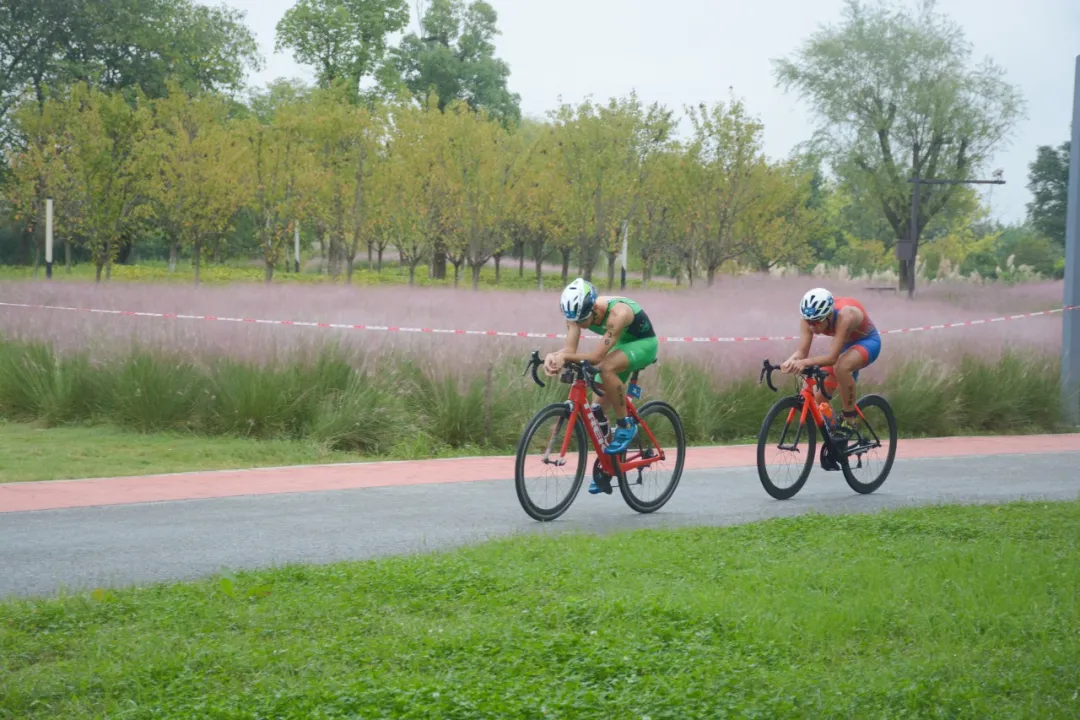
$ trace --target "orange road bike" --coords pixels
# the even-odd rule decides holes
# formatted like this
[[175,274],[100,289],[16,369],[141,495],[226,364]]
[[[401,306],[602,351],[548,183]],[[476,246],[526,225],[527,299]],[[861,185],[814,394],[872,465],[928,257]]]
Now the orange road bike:
[[[893,466],[897,442],[897,425],[891,407],[883,397],[870,393],[856,402],[860,420],[855,437],[849,438],[838,437],[832,430],[815,398],[815,387],[830,404],[832,399],[824,385],[827,374],[818,366],[809,366],[800,372],[804,383],[794,394],[778,400],[767,413],[759,433],[757,448],[757,464],[760,481],[767,492],[776,499],[784,500],[793,497],[805,484],[815,458],[816,437],[815,428],[822,434],[820,465],[826,471],[841,470],[849,486],[858,493],[871,494],[883,484]],[[766,456],[790,453],[797,457],[803,452],[798,446],[805,433],[805,455],[800,461],[803,467],[789,484],[780,485],[781,472],[774,480],[766,466]],[[772,381],[772,372],[781,369],[765,359],[759,378],[759,385],[764,378],[771,390],[778,392]],[[887,428],[888,447],[884,448],[875,428]],[[777,419],[782,422],[778,440],[768,439]],[[879,466],[878,472],[863,479],[860,471],[866,470],[870,473]],[[869,419],[875,415],[878,410],[884,417],[883,421]],[[878,463],[876,451],[883,451],[884,460]]]
[[[626,402],[627,414],[638,423],[638,434],[625,451],[614,456],[603,452],[608,439],[587,401],[587,388],[591,388],[595,397],[604,397],[595,377],[596,368],[585,362],[566,362],[560,381],[571,386],[568,400],[550,404],[540,410],[526,426],[516,451],[515,482],[518,499],[527,514],[537,521],[552,521],[568,509],[579,492],[585,476],[589,441],[597,455],[592,467],[592,478],[604,493],[612,494],[611,480],[617,479],[620,492],[628,506],[639,513],[651,513],[661,508],[672,496],[680,480],[686,453],[686,443],[681,418],[672,406],[660,400],[650,400],[637,409],[633,401],[641,395],[637,370],[631,375]],[[538,351],[534,351],[524,372],[531,370],[533,381],[542,388],[547,387],[536,372],[543,364]],[[564,480],[554,479],[555,490],[550,490],[551,476],[573,467],[573,476]],[[532,475],[540,475],[544,488],[533,488]],[[649,498],[646,488],[655,485],[659,490]],[[607,419],[613,431],[615,419]]]

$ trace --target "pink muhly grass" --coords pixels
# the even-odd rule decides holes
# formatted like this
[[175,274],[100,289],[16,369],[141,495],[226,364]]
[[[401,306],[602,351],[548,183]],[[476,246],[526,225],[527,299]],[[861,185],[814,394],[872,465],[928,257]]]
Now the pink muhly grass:
[[[195,287],[177,285],[14,282],[0,282],[0,300],[8,302],[193,315],[405,327],[565,333],[565,327],[557,308],[559,287],[544,292],[422,288],[236,284],[224,287]],[[401,358],[408,358],[427,372],[469,375],[505,361],[523,365],[532,348],[549,351],[562,347],[562,339],[421,334],[108,315],[79,312],[0,307],[0,336],[10,339],[47,341],[59,352],[85,351],[97,358],[124,356],[135,347],[174,354],[200,363],[222,357],[256,363],[293,360],[336,344],[361,368]],[[1061,307],[1061,282],[1043,282],[1017,286],[934,283],[920,289],[914,302],[896,294],[866,291],[863,283],[808,277],[722,276],[713,288],[635,291],[629,294],[644,306],[660,336],[734,337],[796,336],[798,302],[805,290],[818,285],[861,299],[880,330],[966,321]],[[881,380],[898,361],[928,359],[951,364],[967,353],[991,361],[1008,349],[1055,354],[1060,345],[1061,317],[1056,315],[936,331],[884,335],[881,359],[864,376]],[[794,341],[752,341],[736,343],[661,343],[660,359],[698,362],[721,380],[755,377],[764,357],[777,364],[794,350]],[[819,337],[812,352],[824,352],[828,341]]]

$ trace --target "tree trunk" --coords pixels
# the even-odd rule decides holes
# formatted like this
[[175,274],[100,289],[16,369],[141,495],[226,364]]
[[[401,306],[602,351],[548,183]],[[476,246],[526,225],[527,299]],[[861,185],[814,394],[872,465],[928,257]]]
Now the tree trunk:
[[613,290],[614,282],[616,254],[608,252],[608,288],[609,292]]
[[72,271],[72,266],[71,245],[68,239],[65,238],[64,243],[65,258],[65,262],[66,272],[70,274]]
[[[382,269],[384,248],[380,246],[377,251],[377,271],[380,275]],[[411,273],[415,273],[415,264],[410,269]]]
[[470,263],[472,273],[472,289],[477,292],[479,288],[479,283],[482,266],[483,265]]
[[447,254],[441,240],[437,240],[434,250],[430,275],[432,279],[445,279],[447,266]]
[[[368,241],[367,245],[368,257],[368,267],[370,268],[373,262],[373,256],[374,246],[373,248],[374,243],[372,241]],[[381,256],[381,250],[380,253]]]
[[270,286],[272,279],[274,270],[274,266],[272,262],[268,260],[265,263],[265,283]]
[[99,263],[95,263],[95,283],[100,285],[101,280],[103,267],[103,263],[97,262]]
[[707,287],[712,287],[714,283],[716,270],[717,268],[711,265],[707,267]]
[[914,294],[915,278],[915,261],[900,261],[899,264],[898,290],[907,292],[909,298],[912,298]]
[[535,265],[537,288],[543,290],[543,256],[538,253],[535,259]]
[[568,281],[568,276],[571,248],[562,248],[561,251],[563,257],[561,273],[561,278],[564,284]]
[[318,233],[320,249],[320,274],[324,275],[328,274],[329,270],[328,264],[329,260],[329,232],[321,227]]
[[194,282],[195,286],[199,285],[200,279],[201,245],[201,240],[196,239],[193,245]]
[[412,261],[409,265],[409,286],[411,287],[415,286],[416,263]]
[[497,287],[500,283],[501,275],[500,269],[501,263],[501,253],[494,256],[496,272],[496,277],[495,281]]
[[460,262],[453,262],[454,274],[453,287],[456,288],[459,286],[460,268]]
[[170,246],[169,273],[174,273],[177,265],[178,251],[178,239],[174,236],[171,241]]
[[111,248],[112,244],[111,238],[106,242],[105,271],[105,280],[111,280],[112,254]]
[[525,254],[525,245],[526,244],[522,243],[519,261],[519,278],[524,278]]
[[355,262],[354,256],[349,256],[351,257],[346,258],[346,263],[347,267],[346,274],[346,280],[347,284],[351,285],[352,278],[354,270]]

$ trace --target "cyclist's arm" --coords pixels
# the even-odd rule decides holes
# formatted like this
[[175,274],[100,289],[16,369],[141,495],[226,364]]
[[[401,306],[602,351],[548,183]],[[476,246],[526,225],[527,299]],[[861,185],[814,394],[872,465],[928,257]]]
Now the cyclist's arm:
[[786,360],[781,365],[781,371],[788,374],[794,370],[794,363],[801,360],[807,356],[813,340],[813,335],[808,324],[805,320],[800,320],[800,342],[795,352]]
[[567,321],[567,335],[565,345],[562,351],[564,355],[577,352],[581,334],[581,327],[574,323]]
[[578,352],[568,353],[563,356],[565,361],[587,361],[595,366],[612,350],[633,317],[633,311],[621,305],[610,314],[605,327],[606,331],[601,341],[594,350],[587,352]]
[[835,334],[828,353],[824,355],[810,357],[805,360],[805,365],[816,365],[826,367],[834,365],[839,358],[852,329],[857,323],[859,319],[851,313],[841,311],[838,318]]
[[804,320],[800,320],[800,340],[797,348],[791,359],[796,360],[800,360],[807,357],[813,341],[813,334],[808,323]]

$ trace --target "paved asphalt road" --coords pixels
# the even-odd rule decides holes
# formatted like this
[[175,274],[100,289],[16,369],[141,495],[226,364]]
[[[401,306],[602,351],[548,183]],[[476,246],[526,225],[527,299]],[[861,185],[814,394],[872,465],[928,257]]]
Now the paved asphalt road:
[[571,509],[557,522],[542,525],[529,519],[519,507],[511,481],[475,482],[201,500],[0,514],[0,597],[55,594],[62,587],[69,591],[203,577],[225,569],[244,569],[292,563],[323,562],[430,551],[522,532],[605,531],[680,525],[727,525],[812,511],[831,513],[869,512],[888,507],[938,503],[991,503],[1021,499],[1080,499],[1080,452],[1047,455],[1010,455],[897,461],[889,480],[876,493],[865,497],[850,491],[840,472],[827,473],[816,467],[800,494],[790,501],[773,501],[760,486],[754,468],[687,471],[676,494],[664,509],[646,517],[630,511],[617,491],[611,496],[589,496],[583,489]]

